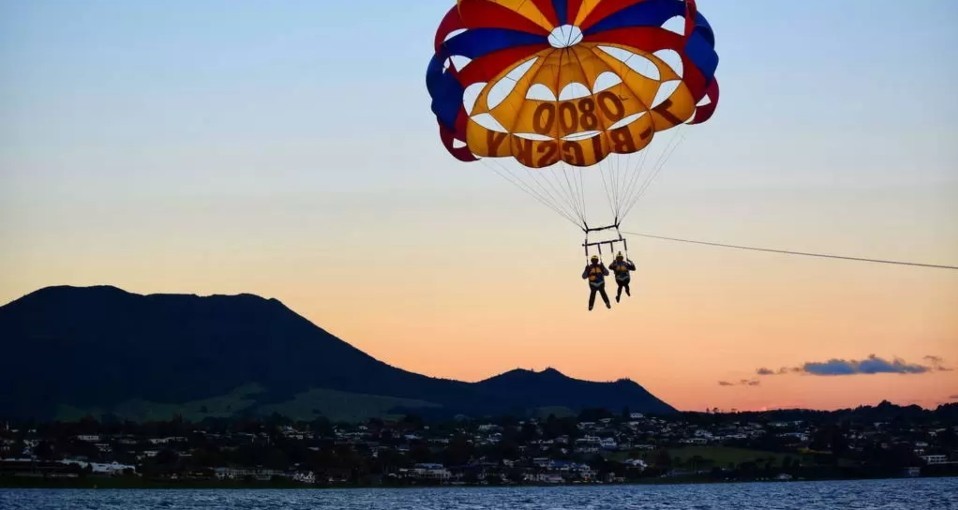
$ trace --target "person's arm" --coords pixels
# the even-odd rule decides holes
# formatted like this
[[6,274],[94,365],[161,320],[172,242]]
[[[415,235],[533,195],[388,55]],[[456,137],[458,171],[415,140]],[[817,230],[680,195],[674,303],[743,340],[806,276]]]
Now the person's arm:
[[585,268],[585,269],[582,274],[582,279],[587,279],[589,274],[589,269],[591,268],[587,265]]
[[604,276],[608,276],[610,274],[604,263],[600,265],[601,269]]
[[632,261],[628,261],[628,266],[627,266],[630,271],[636,271],[636,267],[634,263]]

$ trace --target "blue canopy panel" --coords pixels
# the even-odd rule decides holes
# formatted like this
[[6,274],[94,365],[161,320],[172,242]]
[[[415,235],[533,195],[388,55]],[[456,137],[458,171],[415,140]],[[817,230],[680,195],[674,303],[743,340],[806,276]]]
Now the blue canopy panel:
[[463,103],[464,89],[452,72],[444,69],[448,57],[437,53],[430,62],[428,67],[426,79],[427,88],[432,98],[431,108],[438,121],[450,130],[454,130],[456,120]]
[[553,7],[560,26],[565,25],[569,23],[568,18],[568,0],[552,0]]
[[[606,17],[585,31],[585,35],[597,34],[605,31],[625,28],[646,27],[660,27],[671,18],[678,16],[684,16],[686,12],[685,2],[673,0],[647,0],[616,12]],[[701,13],[697,13],[694,32],[687,38],[685,52],[706,79],[706,83],[711,82],[717,69],[719,59],[714,47],[714,34],[707,20]]]
[[446,61],[453,56],[462,56],[474,60],[498,51],[519,46],[548,44],[547,37],[509,29],[482,28],[464,31],[444,42],[440,51],[436,53],[428,65],[426,79],[427,87],[433,99],[431,107],[440,123],[454,132],[457,118],[462,105],[465,89],[456,77],[455,70],[446,68]]

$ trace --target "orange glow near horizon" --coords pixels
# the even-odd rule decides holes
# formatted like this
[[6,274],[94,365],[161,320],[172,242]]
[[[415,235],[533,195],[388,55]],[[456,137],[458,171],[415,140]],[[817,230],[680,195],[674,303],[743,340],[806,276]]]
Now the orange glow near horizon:
[[[947,272],[735,252],[639,240],[632,254],[638,266],[632,295],[609,311],[599,306],[591,314],[585,310],[587,289],[580,277],[582,258],[566,245],[575,243],[559,225],[536,230],[536,211],[516,213],[512,227],[494,230],[481,227],[464,205],[459,215],[434,220],[459,224],[463,231],[447,230],[441,246],[428,244],[436,224],[420,230],[376,230],[382,243],[375,249],[364,248],[368,241],[331,228],[321,240],[270,230],[256,240],[238,234],[205,246],[201,236],[189,241],[143,239],[141,246],[98,248],[77,245],[82,264],[52,255],[16,262],[21,271],[2,277],[6,301],[48,284],[113,284],[136,293],[256,294],[280,299],[291,309],[362,350],[391,365],[432,376],[476,381],[516,368],[541,370],[551,366],[575,378],[605,381],[628,377],[669,403],[684,410],[806,407],[832,409],[889,401],[933,407],[958,395],[958,370],[915,375],[890,374],[822,377],[806,375],[756,376],[759,367],[776,369],[832,359],[863,359],[872,354],[922,364],[926,355],[943,357],[946,366],[958,368],[958,275]],[[719,386],[718,381],[735,381],[759,379],[759,386]],[[501,239],[522,240],[501,251],[495,244]],[[321,244],[334,239],[338,249]]]

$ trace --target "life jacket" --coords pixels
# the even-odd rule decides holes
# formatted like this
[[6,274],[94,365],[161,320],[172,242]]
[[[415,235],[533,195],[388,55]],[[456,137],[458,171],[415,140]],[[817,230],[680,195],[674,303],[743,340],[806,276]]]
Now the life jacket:
[[630,273],[632,270],[629,263],[623,260],[622,262],[617,261],[613,262],[608,268],[615,274],[616,281],[623,282],[628,282],[631,278]]
[[604,279],[604,274],[603,269],[601,265],[590,265],[588,269],[588,281],[591,283],[601,283]]

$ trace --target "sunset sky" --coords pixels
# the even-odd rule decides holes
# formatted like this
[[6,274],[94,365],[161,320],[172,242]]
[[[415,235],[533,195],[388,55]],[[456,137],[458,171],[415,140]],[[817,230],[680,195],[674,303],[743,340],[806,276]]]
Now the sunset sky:
[[[147,2],[34,0],[0,2],[0,305],[47,285],[111,284],[136,293],[255,294],[274,298],[362,350],[390,364],[428,375],[476,381],[517,367],[540,370],[551,366],[573,377],[602,381],[629,377],[679,409],[838,408],[887,400],[931,406],[958,400],[958,271],[910,268],[737,251],[634,238],[629,247],[637,266],[632,298],[610,310],[587,312],[580,231],[479,164],[463,164],[448,156],[439,141],[424,79],[436,27],[452,0],[268,2],[221,0]],[[958,263],[958,1],[700,0],[698,5],[716,30],[722,100],[712,121],[683,129],[686,140],[626,223],[627,230],[700,240],[942,264]]]

